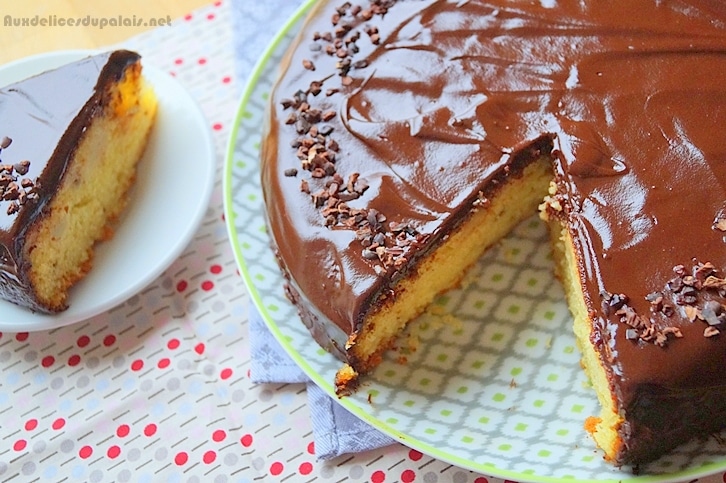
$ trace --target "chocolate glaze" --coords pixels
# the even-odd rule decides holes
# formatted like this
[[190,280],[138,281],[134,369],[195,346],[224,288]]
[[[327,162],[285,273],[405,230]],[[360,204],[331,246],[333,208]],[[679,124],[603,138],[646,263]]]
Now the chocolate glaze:
[[[674,275],[673,266],[711,261],[722,276],[726,273],[726,233],[712,226],[726,205],[726,150],[719,134],[726,124],[726,4],[718,1],[682,1],[664,2],[621,0],[608,2],[544,1],[401,1],[369,20],[342,15],[351,32],[377,26],[378,46],[363,32],[353,61],[365,60],[343,83],[336,67],[337,54],[329,55],[315,33],[334,32],[331,19],[338,4],[323,2],[314,9],[283,65],[280,79],[274,90],[262,154],[263,185],[273,241],[291,285],[291,295],[318,342],[345,359],[345,339],[359,328],[362,318],[379,294],[388,292],[392,277],[407,267],[376,272],[377,261],[361,257],[362,246],[351,229],[331,229],[300,185],[301,177],[317,183],[306,170],[289,177],[284,171],[301,166],[291,145],[300,135],[284,122],[290,111],[281,102],[314,81],[323,81],[322,93],[305,97],[311,106],[336,112],[330,136],[341,146],[335,164],[342,177],[357,172],[371,187],[350,206],[378,209],[390,220],[414,227],[418,236],[406,253],[413,262],[467,216],[480,191],[492,191],[492,180],[518,174],[509,164],[521,150],[537,140],[539,150],[553,150],[554,172],[564,210],[559,214],[575,240],[582,284],[593,321],[592,341],[601,352],[620,411],[626,418],[618,464],[639,464],[653,459],[691,436],[707,434],[726,426],[726,334],[704,338],[705,322],[688,320],[680,304],[670,316],[652,310],[646,295],[660,291]],[[616,313],[600,310],[602,293],[625,294],[634,312],[649,317],[657,328],[678,327],[683,337],[669,337],[666,347],[625,337],[628,327]],[[699,300],[725,300],[716,293],[702,293]],[[326,96],[330,86],[340,90]]]
[[121,79],[126,68],[139,60],[139,54],[120,50],[95,55],[12,84],[0,89],[0,138],[7,137],[12,140],[11,144],[0,152],[0,164],[13,165],[25,160],[30,162],[29,171],[21,177],[33,180],[37,199],[27,201],[16,214],[7,214],[8,201],[0,201],[0,297],[40,312],[49,312],[36,298],[27,278],[27,260],[24,255],[24,241],[26,232],[38,218],[44,216],[44,208],[54,195],[83,134],[95,116],[100,115],[109,98],[107,86]]

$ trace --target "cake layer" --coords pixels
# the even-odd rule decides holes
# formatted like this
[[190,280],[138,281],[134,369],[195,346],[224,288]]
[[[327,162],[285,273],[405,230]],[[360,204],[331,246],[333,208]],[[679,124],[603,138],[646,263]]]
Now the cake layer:
[[3,206],[0,210],[0,296],[36,311],[54,312],[65,309],[68,289],[91,268],[93,243],[108,237],[113,223],[125,205],[126,194],[132,182],[154,118],[156,101],[150,88],[143,82],[139,54],[127,51],[114,51],[89,57],[5,87],[0,92],[0,135],[5,141],[0,157],[4,171],[0,176]]
[[726,422],[726,405],[720,399],[726,380],[720,369],[726,362],[725,303],[726,241],[726,155],[717,133],[726,121],[726,6],[719,2],[661,2],[622,0],[610,2],[448,1],[402,1],[358,5],[321,2],[315,8],[289,52],[273,92],[262,152],[262,173],[271,234],[294,301],[316,340],[357,370],[356,346],[369,317],[397,298],[398,281],[416,273],[422,261],[468,222],[474,208],[486,209],[488,198],[541,154],[551,152],[553,187],[544,212],[566,232],[568,293],[578,321],[577,335],[592,377],[598,380],[608,416],[596,425],[607,458],[618,464],[638,464],[651,460],[691,436],[722,428]]

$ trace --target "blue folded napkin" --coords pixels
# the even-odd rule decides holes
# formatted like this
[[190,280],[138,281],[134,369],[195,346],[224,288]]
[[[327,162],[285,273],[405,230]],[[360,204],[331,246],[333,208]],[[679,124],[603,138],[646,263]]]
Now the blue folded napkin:
[[310,410],[315,446],[316,457],[322,460],[330,459],[344,454],[361,452],[386,446],[395,443],[393,439],[383,434],[352,414],[316,385],[310,381],[302,370],[294,363],[268,329],[257,310],[253,306],[250,310],[249,324],[251,359],[250,377],[256,383],[307,383],[308,405]]

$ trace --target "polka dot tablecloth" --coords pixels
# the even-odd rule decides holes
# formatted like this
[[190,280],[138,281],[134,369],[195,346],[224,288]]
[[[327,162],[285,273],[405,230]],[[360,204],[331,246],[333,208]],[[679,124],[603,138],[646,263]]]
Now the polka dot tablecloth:
[[[48,331],[0,334],[0,482],[197,481],[201,482],[314,481],[501,483],[500,479],[475,474],[398,445],[323,462],[316,459],[305,388],[302,384],[258,385],[251,382],[247,321],[249,299],[233,257],[224,222],[221,180],[224,152],[243,81],[235,68],[229,4],[220,1],[176,20],[171,27],[163,27],[124,42],[122,46],[140,51],[148,62],[174,75],[199,103],[214,136],[219,173],[205,218],[187,249],[156,281],[115,309],[78,324]],[[708,483],[725,481],[721,474],[699,480]]]

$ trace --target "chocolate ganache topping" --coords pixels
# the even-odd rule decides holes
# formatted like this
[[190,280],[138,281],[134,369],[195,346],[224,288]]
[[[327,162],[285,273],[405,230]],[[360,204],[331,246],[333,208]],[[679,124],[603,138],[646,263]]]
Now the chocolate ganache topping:
[[[723,285],[718,286],[726,271],[726,149],[720,133],[726,124],[726,4],[718,1],[438,1],[424,0],[337,5],[322,1],[314,9],[287,56],[274,92],[262,150],[262,177],[271,231],[297,306],[319,342],[335,352],[358,327],[367,309],[415,259],[434,247],[507,177],[521,174],[520,159],[551,151],[559,212],[575,242],[586,301],[594,322],[592,340],[607,362],[612,389],[632,418],[623,429],[628,455],[619,463],[644,462],[684,437],[684,424],[703,434],[725,425],[726,405],[711,395],[726,392],[726,333]],[[683,425],[671,425],[673,418],[686,418]]]
[[109,100],[105,86],[121,79],[126,67],[138,61],[140,57],[136,53],[122,50],[95,55],[4,87],[0,91],[0,137],[3,141],[0,145],[0,263],[0,296],[40,311],[45,310],[35,302],[26,279],[22,249],[26,231],[36,218],[43,216],[43,209],[56,191],[84,131],[95,116],[100,114]]

